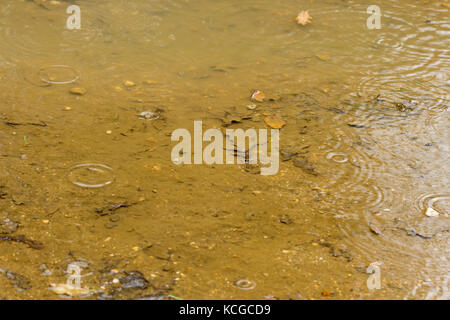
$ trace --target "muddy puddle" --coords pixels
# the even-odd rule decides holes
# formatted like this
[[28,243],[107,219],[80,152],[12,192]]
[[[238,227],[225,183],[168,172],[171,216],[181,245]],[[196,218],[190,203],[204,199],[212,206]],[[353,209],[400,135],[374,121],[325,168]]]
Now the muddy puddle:
[[[238,1],[176,0],[30,1],[2,0],[0,12],[0,299],[19,299],[449,299],[449,218],[450,192],[448,185],[450,39],[449,2],[431,0],[373,1],[381,10],[381,28],[368,29],[367,3],[359,1]],[[261,175],[257,165],[177,164],[171,160],[172,132],[181,127],[193,133],[195,121],[202,121],[203,129],[267,129],[275,122],[279,127],[279,169],[276,175]],[[72,5],[80,7],[80,29],[67,29],[67,8]],[[381,281],[378,288],[368,288],[368,266],[377,266]],[[294,19],[301,10],[307,10],[313,21],[302,27]],[[79,280],[79,288],[67,285],[70,280]]]

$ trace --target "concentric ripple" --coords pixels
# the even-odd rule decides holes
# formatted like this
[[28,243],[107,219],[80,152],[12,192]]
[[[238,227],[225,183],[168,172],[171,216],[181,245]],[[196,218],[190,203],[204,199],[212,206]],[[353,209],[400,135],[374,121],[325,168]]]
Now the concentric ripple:
[[428,208],[432,208],[442,214],[450,215],[450,194],[425,194],[420,196],[416,202],[416,207],[421,214]]
[[2,4],[0,11],[2,18],[0,21],[0,49],[5,56],[9,59],[15,59],[18,57],[25,59],[29,57],[40,58],[58,57],[67,52],[78,51],[81,46],[86,50],[91,42],[104,38],[105,21],[102,10],[97,8],[91,8],[92,4],[85,4],[82,11],[82,22],[81,29],[77,30],[67,30],[65,22],[68,16],[66,12],[67,5],[60,4],[55,6],[48,10],[31,1],[26,3],[25,9],[22,4],[16,1],[6,0],[6,4]]
[[49,84],[70,84],[75,82],[81,77],[81,73],[79,71],[72,67],[64,65],[54,65],[50,66],[46,66],[41,68],[38,73],[41,80],[42,81]]
[[69,176],[69,180],[75,185],[85,188],[100,188],[111,184],[114,180],[113,169],[105,164],[88,163],[76,165],[70,169]]
[[256,282],[250,280],[244,279],[239,280],[235,281],[235,285],[238,289],[245,290],[253,290],[256,286]]
[[421,109],[439,109],[448,101],[448,71],[450,67],[450,31],[450,26],[445,18],[449,11],[430,10],[427,16],[423,18],[423,11],[419,17],[410,14],[416,10],[409,10],[409,15],[403,14],[400,5],[383,10],[383,26],[376,42],[379,53],[373,59],[379,69],[377,73],[370,72],[363,77],[359,87],[359,93],[363,96],[378,96],[391,103],[397,103],[412,100],[419,101]]
[[353,142],[352,136],[344,134],[340,134],[327,144],[332,148],[325,152],[326,166],[326,178],[318,187],[324,190],[329,190],[330,194],[328,201],[337,204],[356,206],[365,208],[370,212],[379,210],[383,203],[391,198],[389,190],[382,188],[376,184],[376,178],[375,174],[382,171],[382,163],[369,155],[364,147],[361,147]]

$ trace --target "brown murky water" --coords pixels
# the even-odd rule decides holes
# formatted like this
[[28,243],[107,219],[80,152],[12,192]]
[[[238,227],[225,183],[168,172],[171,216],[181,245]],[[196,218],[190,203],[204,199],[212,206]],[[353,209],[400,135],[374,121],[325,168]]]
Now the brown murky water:
[[[108,298],[264,299],[449,299],[449,217],[448,158],[450,42],[449,3],[443,0],[353,1],[243,1],[173,0],[131,1],[119,0],[47,1],[1,0],[0,15],[0,297],[8,299],[48,299],[61,298],[48,287],[66,283],[68,265],[77,261],[83,268],[82,288],[89,288],[88,298]],[[265,177],[246,165],[174,165],[171,160],[171,132],[179,127],[193,131],[193,120],[203,120],[203,128],[267,128],[263,118],[276,113],[287,123],[280,133],[281,164],[279,174]],[[381,6],[381,30],[368,30],[366,8],[371,4]],[[380,262],[381,290],[367,289],[367,266]],[[81,7],[81,30],[65,29],[70,3]],[[297,12],[308,9],[314,21],[303,28],[295,23]],[[257,89],[265,93],[267,99],[253,107],[249,97]],[[153,111],[158,119],[139,119],[140,112]],[[431,207],[440,214],[431,218],[424,214]],[[72,88],[83,88],[82,96],[70,93]]]

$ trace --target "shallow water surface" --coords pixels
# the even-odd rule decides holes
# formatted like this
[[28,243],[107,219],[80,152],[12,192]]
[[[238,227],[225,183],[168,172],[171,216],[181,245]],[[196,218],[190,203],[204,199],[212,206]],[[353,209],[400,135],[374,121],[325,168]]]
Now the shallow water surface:
[[[245,1],[171,0],[131,1],[119,0],[87,1],[3,0],[0,8],[0,297],[8,299],[52,299],[62,297],[49,287],[66,283],[68,265],[76,263],[82,267],[83,297],[106,299],[156,298],[217,299],[449,299],[449,269],[450,191],[448,187],[450,48],[449,4],[445,1],[394,0],[372,1],[381,8],[381,29],[367,29],[367,3],[359,1]],[[263,176],[250,165],[175,165],[171,160],[171,132],[180,127],[192,132],[194,121],[202,120],[204,129],[268,129],[264,119],[271,114],[281,117],[287,124],[280,130],[280,169],[277,175]],[[81,8],[81,30],[66,29],[66,8],[74,3]],[[367,289],[367,267],[377,262],[381,269],[381,289]],[[294,17],[304,9],[314,18],[308,26],[297,25]],[[264,102],[252,102],[250,96],[258,89],[265,94]],[[440,213],[436,218],[424,215],[429,207]]]

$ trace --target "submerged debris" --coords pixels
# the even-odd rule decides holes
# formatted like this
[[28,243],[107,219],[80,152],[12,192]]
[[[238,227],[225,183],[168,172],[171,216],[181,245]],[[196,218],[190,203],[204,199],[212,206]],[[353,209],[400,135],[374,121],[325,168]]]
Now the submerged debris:
[[400,221],[400,224],[396,226],[397,229],[405,231],[408,236],[418,237],[424,239],[431,239],[436,236],[442,233],[450,232],[450,229],[448,225],[449,224],[441,223],[439,219],[426,219],[413,225],[409,224],[404,224],[406,223]]
[[18,229],[19,225],[19,223],[12,220],[8,218],[6,218],[0,221],[0,235],[3,234],[9,234],[14,232]]
[[14,273],[10,271],[5,270],[5,275],[7,279],[11,282],[13,286],[22,290],[28,290],[32,288],[30,281],[25,277],[22,275]]
[[346,124],[350,127],[361,129],[365,129],[369,128],[368,126],[356,124]]
[[136,288],[144,290],[148,287],[149,283],[142,273],[138,271],[129,271],[126,276],[119,279],[122,286],[122,287],[127,288]]
[[9,126],[17,126],[28,125],[35,126],[46,127],[47,125],[44,121],[34,122],[22,122],[8,121],[4,121],[5,124]]
[[257,164],[251,164],[247,162],[249,162],[248,153],[246,155],[246,163],[244,166],[244,171],[253,174],[259,174],[261,173],[261,169],[259,165]]
[[407,106],[403,103],[395,103],[395,106],[397,110],[401,112],[412,111],[413,109],[411,107]]
[[281,150],[280,152],[281,160],[283,161],[287,161],[291,160],[291,159],[299,154],[299,152],[291,151],[287,151]]
[[302,156],[298,156],[300,157],[297,157],[292,160],[295,167],[301,168],[304,172],[312,175],[317,176],[318,174],[314,164],[310,162],[309,162],[307,158]]
[[38,241],[28,239],[25,235],[19,235],[15,236],[9,235],[0,235],[0,241],[6,241],[23,243],[29,246],[30,248],[38,250],[42,250],[44,247],[42,243]]
[[123,202],[125,203],[117,203],[111,204],[103,208],[97,208],[96,211],[100,216],[103,216],[111,214],[115,211],[121,208],[126,208],[131,206],[134,205],[127,202]]
[[285,214],[284,214],[280,216],[279,221],[283,224],[289,225],[293,223],[293,221],[289,215]]
[[368,226],[371,232],[377,235],[378,235],[382,234],[382,230],[383,231],[381,226],[377,223],[372,221],[372,222],[369,223]]
[[56,7],[61,5],[61,3],[60,1],[52,0],[46,1],[48,0],[32,0],[33,2],[42,8],[48,10],[54,9]]
[[3,186],[0,186],[0,199],[5,199],[5,198],[8,194],[8,193],[2,190]]
[[351,253],[345,245],[341,244],[335,244],[328,242],[320,242],[318,243],[324,247],[329,248],[329,251],[332,256],[336,258],[342,257],[343,258],[348,262],[354,261]]
[[250,112],[246,114],[240,114],[235,112],[231,113],[229,112],[225,112],[225,115],[219,119],[222,121],[222,125],[223,127],[227,127],[233,124],[240,123],[246,120],[249,120],[253,118],[252,113]]

